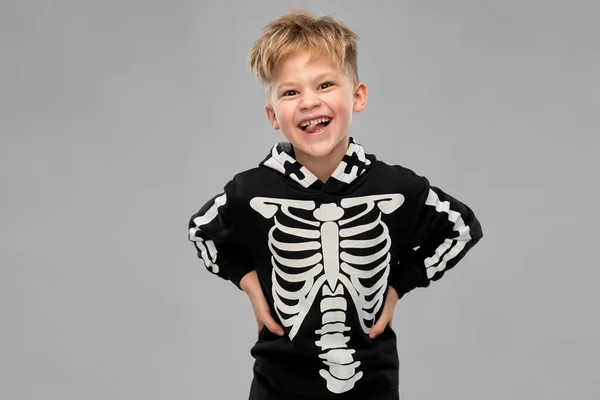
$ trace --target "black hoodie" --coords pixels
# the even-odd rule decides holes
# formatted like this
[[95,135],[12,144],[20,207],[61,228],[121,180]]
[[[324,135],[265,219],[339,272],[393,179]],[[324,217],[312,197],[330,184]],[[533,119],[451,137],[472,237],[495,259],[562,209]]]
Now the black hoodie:
[[224,187],[224,191],[211,199],[189,221],[189,240],[193,242],[208,271],[239,286],[239,282],[246,273],[256,270],[273,317],[285,329],[283,338],[264,329],[250,352],[255,359],[254,376],[265,385],[288,393],[321,399],[377,398],[375,394],[398,390],[398,359],[395,333],[389,325],[379,337],[370,340],[368,333],[381,314],[389,285],[401,296],[418,287],[426,287],[456,265],[482,237],[482,227],[469,207],[429,183],[427,179],[402,166],[392,166],[378,160],[350,138],[348,151],[331,177],[324,184],[295,159],[292,144],[285,142],[276,144],[258,167],[239,173]]

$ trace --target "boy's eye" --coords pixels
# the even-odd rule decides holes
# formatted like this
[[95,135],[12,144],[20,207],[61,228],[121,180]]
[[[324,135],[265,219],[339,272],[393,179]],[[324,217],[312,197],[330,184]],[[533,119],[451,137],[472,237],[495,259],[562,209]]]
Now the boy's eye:
[[[288,90],[284,92],[283,91],[282,96],[293,96],[297,95],[297,91],[295,90]],[[331,82],[325,82],[320,85],[320,88],[325,89],[332,86],[334,84]]]

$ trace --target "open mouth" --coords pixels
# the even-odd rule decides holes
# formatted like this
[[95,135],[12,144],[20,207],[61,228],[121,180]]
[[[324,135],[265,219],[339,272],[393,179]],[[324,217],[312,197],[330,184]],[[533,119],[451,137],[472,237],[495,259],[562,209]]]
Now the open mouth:
[[328,117],[323,117],[312,120],[304,121],[298,125],[299,128],[308,133],[316,133],[324,129],[328,126],[332,119]]

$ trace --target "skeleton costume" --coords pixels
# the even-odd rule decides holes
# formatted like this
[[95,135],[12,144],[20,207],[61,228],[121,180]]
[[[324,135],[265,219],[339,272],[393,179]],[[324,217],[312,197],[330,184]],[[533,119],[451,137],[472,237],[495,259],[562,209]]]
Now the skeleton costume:
[[427,179],[402,166],[391,166],[366,153],[354,139],[350,138],[348,151],[329,180],[323,183],[295,159],[293,147],[287,142],[277,143],[258,167],[239,173],[224,187],[224,191],[207,202],[189,221],[189,237],[210,272],[239,286],[240,279],[248,272],[256,270],[273,317],[287,333],[282,338],[264,328],[250,351],[255,360],[251,400],[284,399],[398,399],[399,364],[395,333],[389,324],[380,336],[371,340],[367,334],[381,313],[390,284],[401,297],[417,287],[426,287],[456,265],[483,235],[479,221],[469,207],[430,184]]

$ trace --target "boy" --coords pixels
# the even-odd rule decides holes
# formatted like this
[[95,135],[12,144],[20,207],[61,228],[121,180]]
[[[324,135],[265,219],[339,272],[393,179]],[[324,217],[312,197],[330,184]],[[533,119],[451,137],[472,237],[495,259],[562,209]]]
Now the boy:
[[470,208],[429,183],[427,179],[402,166],[391,166],[368,154],[348,133],[353,113],[363,111],[367,101],[367,86],[358,80],[356,34],[331,17],[319,18],[305,11],[295,11],[268,24],[250,51],[249,62],[252,70],[263,83],[267,100],[266,113],[273,128],[281,131],[288,142],[277,143],[257,167],[238,174],[213,198],[190,218],[189,237],[210,272],[230,281],[247,293],[254,309],[259,329],[258,341],[250,351],[255,360],[249,400],[338,399],[390,400],[399,398],[398,383],[399,366],[395,334],[390,325],[396,301],[414,288],[427,286],[454,266],[482,237],[481,226]]

